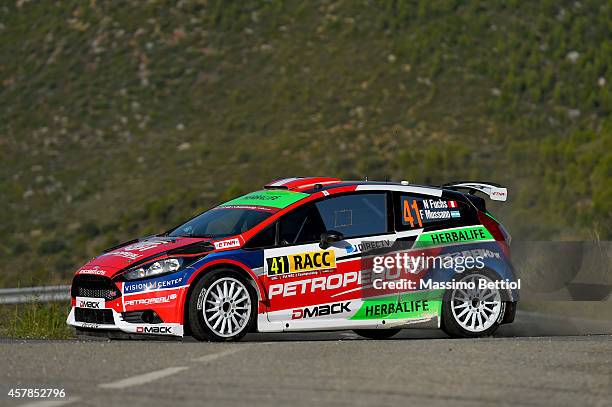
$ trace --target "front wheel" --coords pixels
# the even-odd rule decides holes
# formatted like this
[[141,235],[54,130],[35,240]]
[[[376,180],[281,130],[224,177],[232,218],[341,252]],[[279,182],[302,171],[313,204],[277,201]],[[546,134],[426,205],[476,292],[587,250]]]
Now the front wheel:
[[197,283],[190,298],[189,307],[189,319],[193,337],[201,341],[236,341],[240,339],[250,330],[254,323],[257,311],[256,307],[257,303],[255,294],[249,284],[240,276],[230,270],[217,270],[206,275]]
[[495,332],[503,319],[505,311],[505,305],[500,290],[493,288],[479,288],[479,280],[485,280],[490,283],[497,279],[495,274],[486,270],[464,275],[459,281],[475,288],[463,288],[459,287],[445,292],[442,311],[442,328],[450,337],[461,337],[468,338],[488,336]]

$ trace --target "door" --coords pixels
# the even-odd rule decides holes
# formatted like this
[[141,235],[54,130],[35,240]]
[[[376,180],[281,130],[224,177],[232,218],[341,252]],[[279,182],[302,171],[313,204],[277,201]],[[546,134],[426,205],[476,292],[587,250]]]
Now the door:
[[[384,192],[358,193],[329,197],[299,207],[279,220],[277,247],[264,250],[264,266],[263,281],[269,300],[267,314],[268,322],[281,326],[283,330],[330,329],[353,327],[376,326],[377,320],[370,318],[354,318],[362,314],[363,296],[372,280],[368,270],[364,270],[363,256],[369,255],[372,248],[389,247],[393,244],[393,228],[389,212],[388,195]],[[340,236],[340,240],[321,245],[321,235],[325,232]]]

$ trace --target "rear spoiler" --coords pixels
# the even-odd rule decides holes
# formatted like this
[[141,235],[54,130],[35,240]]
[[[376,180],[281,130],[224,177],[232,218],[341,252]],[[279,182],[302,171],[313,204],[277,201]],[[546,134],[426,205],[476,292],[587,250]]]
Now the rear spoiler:
[[481,192],[487,195],[491,200],[498,201],[507,201],[507,189],[499,184],[488,182],[460,181],[462,182],[456,182],[445,184],[441,187],[448,189],[454,190],[467,189],[469,194],[473,194],[476,192]]

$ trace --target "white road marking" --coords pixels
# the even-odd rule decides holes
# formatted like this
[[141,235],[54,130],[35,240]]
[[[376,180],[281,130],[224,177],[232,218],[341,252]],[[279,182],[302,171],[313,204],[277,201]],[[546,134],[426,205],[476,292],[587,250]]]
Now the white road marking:
[[203,362],[205,363],[210,362],[219,358],[233,354],[239,352],[248,348],[248,346],[242,346],[238,348],[231,349],[224,351],[203,356],[192,360],[195,362]]
[[121,389],[134,386],[140,385],[154,381],[175,374],[189,368],[185,366],[181,366],[179,367],[172,367],[143,374],[131,377],[117,381],[108,383],[100,384],[98,387],[108,389]]
[[[147,383],[175,374],[188,369],[186,366],[181,366],[177,367],[172,367],[134,376],[114,382],[99,384],[99,388],[110,389],[122,389]],[[243,350],[247,348],[245,345],[241,347],[207,355],[198,358],[192,360],[195,362],[210,362],[220,358]]]
[[21,407],[52,407],[61,406],[80,401],[80,397],[70,397],[70,398],[59,400],[43,400],[35,401],[25,404],[18,406]]

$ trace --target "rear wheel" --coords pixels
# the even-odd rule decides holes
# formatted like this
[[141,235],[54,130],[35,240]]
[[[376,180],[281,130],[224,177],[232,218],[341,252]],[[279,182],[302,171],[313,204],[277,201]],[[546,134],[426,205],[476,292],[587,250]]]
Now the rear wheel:
[[498,279],[494,273],[485,270],[480,272],[466,274],[458,281],[462,283],[472,283],[475,288],[458,288],[446,291],[443,304],[442,317],[442,329],[449,335],[453,337],[478,337],[491,335],[497,330],[503,318],[505,311],[505,305],[500,290],[493,288],[479,288],[479,283],[481,279],[492,282]]
[[390,338],[400,332],[400,329],[358,329],[353,332],[363,337],[371,339],[376,339],[381,340]]
[[257,311],[256,307],[257,301],[256,296],[249,284],[240,276],[230,270],[217,270],[206,275],[197,283],[190,298],[189,307],[189,317],[190,325],[194,338],[203,341],[236,341],[240,339],[250,330],[254,323]]

